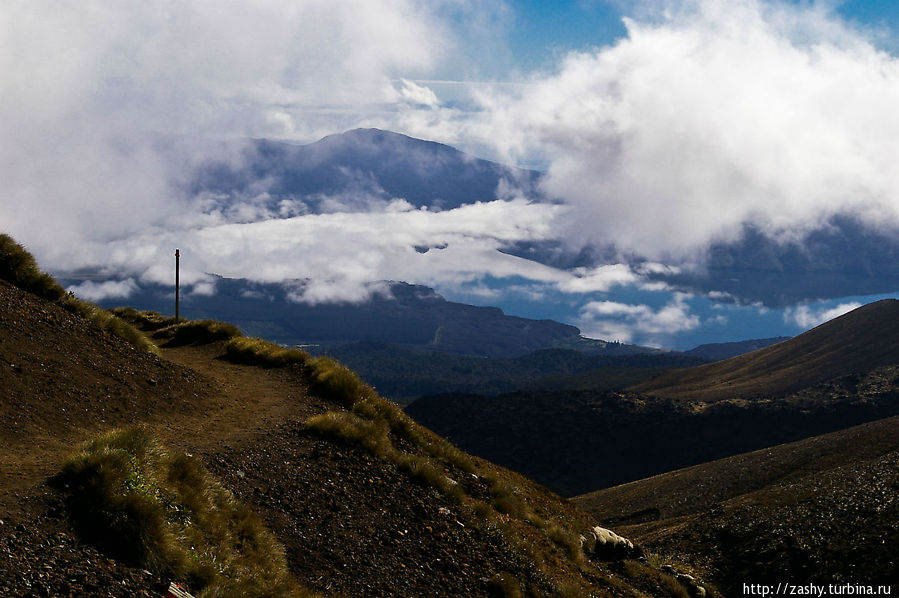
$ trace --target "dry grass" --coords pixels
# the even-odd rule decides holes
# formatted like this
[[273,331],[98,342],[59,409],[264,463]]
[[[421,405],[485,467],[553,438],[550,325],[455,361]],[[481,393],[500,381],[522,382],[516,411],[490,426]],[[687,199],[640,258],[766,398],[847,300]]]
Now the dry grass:
[[198,596],[296,597],[310,595],[293,581],[288,572],[283,548],[250,509],[239,502],[207,472],[198,459],[184,455],[169,455],[143,427],[113,431],[92,441],[65,462],[58,480],[66,489],[70,514],[80,531],[113,553],[133,564],[173,578],[186,580],[194,590],[200,590]]
[[50,301],[57,301],[66,296],[66,291],[53,277],[41,271],[33,257],[26,249],[7,234],[0,234],[0,278],[7,281],[21,289],[30,292]]
[[156,330],[170,326],[176,323],[174,316],[166,316],[154,311],[139,311],[131,307],[118,307],[110,310],[112,313],[144,330]]
[[305,364],[310,358],[306,352],[298,349],[286,349],[274,343],[257,338],[235,337],[228,342],[225,348],[225,357],[232,362],[269,367],[283,367],[295,364]]
[[51,276],[41,271],[33,257],[23,246],[15,242],[9,235],[0,234],[0,278],[7,281],[21,289],[39,296],[89,320],[102,329],[127,341],[140,348],[155,353],[159,352],[157,347],[132,326],[109,312],[91,303],[79,299],[70,294]]
[[162,338],[169,338],[167,345],[171,346],[200,345],[243,336],[239,328],[232,324],[209,319],[199,320],[180,321],[156,332],[154,336]]

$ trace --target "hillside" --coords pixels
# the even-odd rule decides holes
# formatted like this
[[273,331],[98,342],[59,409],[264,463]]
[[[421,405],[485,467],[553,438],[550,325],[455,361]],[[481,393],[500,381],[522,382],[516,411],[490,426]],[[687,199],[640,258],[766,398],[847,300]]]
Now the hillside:
[[705,401],[712,401],[737,397],[746,398],[779,396],[830,379],[858,372],[865,372],[877,367],[899,363],[899,300],[889,299],[866,305],[834,319],[792,339],[760,350],[723,361],[684,370],[668,372],[651,381],[635,385],[632,390],[661,397]]
[[899,317],[899,302],[890,299],[865,306],[790,340],[725,361],[664,373],[655,379],[621,392],[590,390],[559,392],[518,392],[495,396],[449,394],[423,397],[408,405],[407,412],[425,425],[450,439],[463,449],[522,472],[562,494],[570,496],[765,447],[772,446],[899,414]]
[[419,398],[405,409],[419,422],[451,440],[462,449],[521,472],[565,496],[576,495],[732,455],[797,440],[857,424],[899,414],[899,367],[879,369],[863,377],[850,376],[824,383],[778,399],[747,401],[741,399],[723,400],[708,404],[653,397],[627,392],[578,391],[558,392],[518,392],[494,396],[472,395],[439,395]]
[[[267,540],[244,540],[220,555],[266,545],[264,564],[282,553],[289,583],[272,573],[255,573],[253,585],[280,578],[286,593],[260,593],[235,577],[239,568],[256,563],[249,557],[220,569],[195,569],[186,579],[196,591],[211,581],[244,590],[215,590],[225,595],[355,595],[514,596],[519,595],[684,596],[685,587],[655,567],[632,560],[589,559],[578,536],[595,524],[588,514],[517,474],[465,455],[411,421],[338,364],[235,336],[231,328],[213,323],[174,323],[162,317],[125,312],[160,348],[158,357],[132,346],[64,308],[0,281],[0,384],[6,397],[0,416],[0,489],[0,594],[158,596],[175,574],[194,561],[144,561],[133,551],[172,526],[189,532],[209,507],[200,507],[190,483],[181,490],[145,490],[159,484],[203,478],[220,506],[235,505],[238,528],[192,539],[209,544],[196,558],[205,559],[233,534],[270,534]],[[96,501],[78,493],[103,488],[106,462],[124,454],[123,466],[141,468],[109,488],[132,506],[110,519],[108,509],[93,513]],[[160,501],[166,513],[156,533],[119,536],[123,525],[142,525],[136,517]],[[183,469],[151,482],[157,466],[122,441],[150,445],[151,454]],[[143,428],[96,437],[97,432],[137,423]],[[257,513],[269,531],[250,532]],[[168,544],[160,556],[194,548]],[[168,449],[155,448],[149,434]],[[108,530],[97,529],[98,522],[114,526]],[[195,506],[178,506],[183,498]]]
[[815,582],[897,583],[899,568],[894,558],[899,552],[899,535],[895,527],[899,504],[899,418],[893,417],[832,433],[679,470],[577,497],[573,500],[609,525],[621,526],[627,534],[657,549],[676,546],[686,560],[704,563],[708,571],[729,595],[739,595],[740,585],[747,579],[769,584],[789,577],[794,583]]
[[762,349],[781,342],[788,341],[791,337],[774,337],[763,339],[754,339],[742,341],[703,344],[684,352],[688,356],[706,359],[713,361],[726,359]]

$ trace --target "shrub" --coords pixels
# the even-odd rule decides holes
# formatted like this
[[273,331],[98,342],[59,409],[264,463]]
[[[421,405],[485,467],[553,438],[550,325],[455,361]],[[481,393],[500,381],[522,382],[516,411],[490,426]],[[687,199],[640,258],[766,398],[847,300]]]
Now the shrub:
[[184,455],[169,455],[143,427],[113,431],[94,440],[66,461],[57,481],[65,485],[69,512],[79,531],[133,565],[144,567],[159,574],[187,580],[190,585],[201,590],[200,597],[225,596],[291,597],[309,595],[289,577],[283,548],[250,510],[238,501],[208,473],[197,459]]
[[235,337],[228,342],[225,348],[225,357],[232,362],[269,367],[282,367],[294,364],[305,364],[310,358],[306,352],[298,349],[286,349],[274,343],[257,338]]
[[361,381],[353,371],[333,359],[326,357],[318,357],[309,361],[310,371],[310,390],[316,395],[336,401],[350,409],[362,402],[375,400],[376,394],[373,389]]

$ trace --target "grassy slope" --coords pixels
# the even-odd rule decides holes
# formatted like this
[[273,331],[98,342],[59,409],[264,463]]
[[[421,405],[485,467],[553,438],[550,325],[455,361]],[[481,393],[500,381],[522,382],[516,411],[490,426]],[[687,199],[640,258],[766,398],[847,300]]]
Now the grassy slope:
[[894,524],[899,512],[899,418],[893,417],[805,440],[695,466],[577,497],[574,501],[604,521],[614,523],[632,537],[660,551],[676,547],[686,561],[702,564],[706,573],[728,594],[739,595],[743,581],[778,582],[788,578],[791,583],[895,583],[899,576],[894,556],[899,553],[899,537]]
[[824,380],[899,362],[899,301],[890,299],[869,304],[828,322],[792,339],[755,352],[699,367],[669,372],[651,381],[633,386],[632,391],[672,398],[711,401],[737,397],[748,398],[786,394]]

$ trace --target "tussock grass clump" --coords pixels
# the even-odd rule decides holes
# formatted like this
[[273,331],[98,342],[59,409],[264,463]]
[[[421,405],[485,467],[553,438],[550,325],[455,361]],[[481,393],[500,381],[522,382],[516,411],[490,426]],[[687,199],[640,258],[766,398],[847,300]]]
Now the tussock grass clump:
[[155,311],[139,311],[131,307],[119,307],[109,310],[113,313],[123,319],[145,330],[156,330],[170,326],[176,323],[174,316],[166,316]]
[[232,324],[209,319],[180,322],[164,329],[164,336],[171,336],[167,344],[171,346],[195,345],[206,344],[221,340],[227,340],[237,337],[243,337],[242,333],[238,327]]
[[330,357],[318,357],[309,361],[310,390],[316,395],[339,402],[346,408],[351,409],[358,404],[376,402],[378,397],[372,388],[364,383],[353,371]]
[[125,340],[137,347],[155,354],[159,354],[159,349],[145,336],[133,326],[113,313],[88,302],[76,298],[72,296],[68,296],[62,300],[62,306],[86,318],[104,330]]
[[110,432],[94,440],[66,461],[57,479],[66,488],[70,515],[81,532],[130,563],[169,577],[186,580],[194,590],[199,589],[198,596],[296,597],[311,595],[293,582],[288,572],[283,548],[250,509],[239,502],[209,474],[197,458],[167,453],[144,428],[132,428]]
[[41,271],[32,255],[26,249],[7,234],[0,234],[0,277],[21,289],[51,301],[57,301],[66,296],[66,291],[53,277]]
[[51,276],[41,271],[32,255],[21,245],[14,241],[9,235],[0,234],[0,278],[27,292],[56,303],[62,307],[89,320],[102,329],[127,341],[140,348],[158,354],[158,348],[132,326],[109,312],[71,295]]
[[274,343],[257,338],[235,337],[228,342],[225,348],[225,356],[229,361],[264,367],[282,367],[294,364],[305,364],[310,358],[306,352],[299,349],[286,349]]

